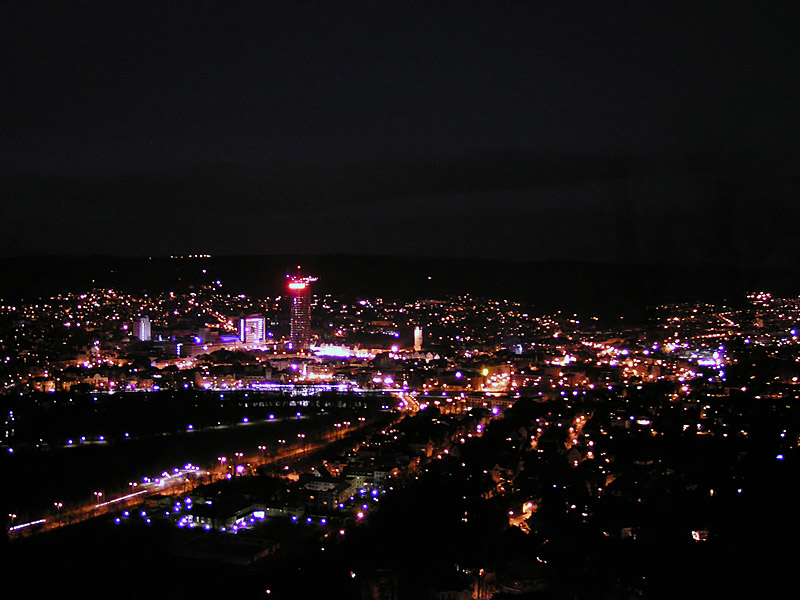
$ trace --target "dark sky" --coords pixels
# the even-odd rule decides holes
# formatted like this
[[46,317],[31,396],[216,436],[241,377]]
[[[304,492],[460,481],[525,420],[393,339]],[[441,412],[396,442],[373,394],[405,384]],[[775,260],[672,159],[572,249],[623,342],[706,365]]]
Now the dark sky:
[[207,252],[218,254],[337,253],[489,257],[540,260],[800,266],[798,180],[800,7],[797,3],[611,2],[90,2],[48,3],[4,2],[0,19],[0,98],[0,256],[61,253],[156,254]]

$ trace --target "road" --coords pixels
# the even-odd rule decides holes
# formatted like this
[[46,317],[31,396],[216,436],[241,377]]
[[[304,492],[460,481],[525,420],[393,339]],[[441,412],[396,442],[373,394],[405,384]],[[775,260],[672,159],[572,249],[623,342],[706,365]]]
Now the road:
[[157,495],[183,495],[202,484],[232,476],[238,467],[242,467],[242,473],[251,472],[258,467],[286,462],[319,450],[333,442],[342,439],[372,423],[359,419],[352,422],[344,422],[315,441],[306,441],[305,434],[299,434],[297,440],[283,445],[275,452],[265,454],[265,447],[259,447],[252,454],[237,453],[230,457],[219,457],[217,464],[203,468],[189,463],[153,478],[145,478],[140,482],[131,482],[131,492],[106,499],[102,492],[94,492],[92,501],[76,506],[67,507],[59,503],[55,505],[56,513],[23,523],[12,522],[8,530],[9,539],[16,539],[82,522],[92,518],[134,507],[149,497]]

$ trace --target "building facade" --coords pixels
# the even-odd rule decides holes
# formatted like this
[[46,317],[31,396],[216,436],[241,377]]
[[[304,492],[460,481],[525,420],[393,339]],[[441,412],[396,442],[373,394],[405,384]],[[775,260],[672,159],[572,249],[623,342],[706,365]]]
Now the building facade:
[[311,341],[311,293],[310,284],[318,279],[313,277],[295,275],[289,278],[288,286],[291,302],[290,336],[293,350],[301,352],[308,349]]
[[245,344],[262,344],[265,340],[265,318],[259,315],[250,315],[239,319],[239,341]]
[[151,341],[152,338],[151,333],[151,324],[149,319],[146,315],[138,319],[135,324],[134,332],[137,339],[142,342]]

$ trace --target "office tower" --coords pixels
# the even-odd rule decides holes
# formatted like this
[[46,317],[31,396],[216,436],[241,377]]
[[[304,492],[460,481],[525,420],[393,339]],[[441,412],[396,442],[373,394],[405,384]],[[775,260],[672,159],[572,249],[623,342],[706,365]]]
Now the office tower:
[[134,328],[134,332],[137,339],[144,342],[151,340],[151,324],[147,316],[144,316],[137,319]]
[[423,339],[423,331],[420,326],[416,326],[414,330],[414,350],[417,352],[421,351]]
[[265,318],[259,315],[250,315],[239,319],[239,341],[246,344],[260,344],[264,342],[265,338]]
[[297,274],[289,277],[288,288],[291,300],[291,309],[290,332],[292,346],[295,351],[302,351],[308,349],[311,338],[311,328],[310,307],[311,301],[310,284],[318,279],[316,277],[302,276]]

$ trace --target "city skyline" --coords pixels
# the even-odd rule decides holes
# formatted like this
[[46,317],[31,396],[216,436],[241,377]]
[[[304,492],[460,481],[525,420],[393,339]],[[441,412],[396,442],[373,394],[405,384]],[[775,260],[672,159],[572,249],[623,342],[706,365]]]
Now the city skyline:
[[[503,296],[398,297],[315,293],[304,306],[313,316],[309,351],[299,350],[289,285],[306,292],[310,277],[290,273],[277,296],[231,293],[209,273],[205,284],[178,290],[123,292],[101,287],[0,305],[0,386],[4,464],[15,484],[7,494],[7,539],[17,573],[41,568],[42,556],[59,556],[46,563],[62,590],[84,585],[87,567],[101,570],[100,582],[136,568],[144,573],[174,565],[213,565],[204,578],[176,579],[161,589],[222,589],[247,597],[329,596],[356,599],[366,585],[394,589],[395,598],[418,598],[452,586],[486,600],[504,589],[546,590],[566,598],[594,598],[600,593],[656,598],[733,589],[772,590],[758,575],[730,576],[742,569],[772,569],[783,552],[780,539],[797,531],[796,519],[785,501],[785,482],[794,476],[800,437],[796,417],[800,299],[756,290],[730,304],[700,300],[651,306],[644,324],[621,319],[605,323],[589,315],[560,310],[550,313]],[[95,556],[101,539],[108,558]],[[50,552],[68,542],[69,554]]]
[[792,547],[800,532],[800,519],[786,490],[800,477],[800,202],[799,3],[677,3],[406,2],[140,0],[132,3],[6,2],[0,10],[0,424],[4,583],[24,596],[208,597],[375,600],[464,599],[611,600],[778,596],[795,587]]

